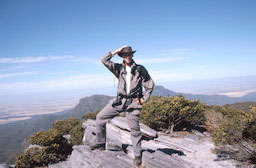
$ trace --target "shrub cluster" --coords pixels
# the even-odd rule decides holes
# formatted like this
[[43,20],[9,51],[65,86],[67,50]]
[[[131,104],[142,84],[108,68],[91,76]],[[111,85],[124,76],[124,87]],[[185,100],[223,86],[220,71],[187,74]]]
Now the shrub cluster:
[[[218,106],[213,106],[208,109],[205,114],[208,126],[207,127],[213,134],[213,141],[217,144],[227,145],[225,144],[233,145],[237,149],[234,153],[234,159],[241,161],[249,161],[256,164],[256,107],[251,107],[250,111],[239,110],[232,107],[228,105],[222,107]],[[219,123],[218,121],[219,118]]]
[[84,129],[82,127],[82,122],[79,122],[78,124],[71,129],[69,133],[70,133],[71,137],[71,144],[74,145],[81,145],[82,143],[82,141],[84,133]]
[[50,130],[38,132],[33,135],[30,139],[32,144],[42,145],[41,146],[43,147],[41,149],[37,147],[33,147],[29,149],[24,153],[16,158],[16,166],[19,168],[24,168],[24,167],[28,168],[38,166],[46,166],[50,163],[56,163],[65,159],[68,154],[72,151],[72,146],[68,144],[66,139],[62,137],[62,135],[58,133],[58,130],[54,129],[50,129]]
[[99,112],[100,111],[95,111],[97,112],[89,113],[88,113],[82,116],[82,117],[84,120],[91,119],[95,120],[97,115]]
[[[26,168],[39,167],[46,166],[51,163],[56,163],[65,160],[72,151],[72,145],[82,144],[83,132],[82,123],[77,119],[70,119],[68,120],[61,120],[55,122],[50,130],[38,132],[31,136],[30,139],[31,144],[36,144],[42,146],[42,148],[34,147],[27,150],[21,155],[16,158],[16,166],[19,168]],[[62,135],[69,134],[71,135],[71,143],[70,145]]]
[[31,144],[35,144],[43,146],[50,146],[52,144],[61,142],[63,138],[62,136],[57,129],[49,129],[51,130],[41,131],[36,133],[30,137],[30,140]]
[[59,133],[63,135],[68,134],[69,134],[72,129],[76,126],[80,124],[80,123],[79,119],[75,118],[71,118],[73,119],[68,119],[56,121],[53,125],[52,128],[56,129],[56,131],[57,129]]
[[217,144],[218,142],[232,144],[232,143],[236,143],[242,140],[242,135],[243,131],[248,124],[254,120],[256,116],[254,116],[253,112],[250,111],[248,112],[242,110],[238,110],[233,108],[224,106],[221,111],[224,117],[223,118],[218,127],[216,128],[214,132],[214,137],[213,139]]
[[152,96],[151,98],[148,102],[144,104],[140,114],[141,116],[141,120],[143,123],[156,130],[165,130],[167,129],[173,132],[173,130],[181,130],[188,127],[192,125],[198,125],[203,123],[205,119],[204,118],[203,112],[205,108],[205,105],[199,102],[199,100],[192,101],[188,99],[181,95],[170,97]]
[[204,115],[206,119],[205,124],[206,129],[208,132],[213,134],[216,129],[220,127],[220,125],[224,120],[226,111],[225,113],[225,109],[220,106],[207,106],[204,112]]

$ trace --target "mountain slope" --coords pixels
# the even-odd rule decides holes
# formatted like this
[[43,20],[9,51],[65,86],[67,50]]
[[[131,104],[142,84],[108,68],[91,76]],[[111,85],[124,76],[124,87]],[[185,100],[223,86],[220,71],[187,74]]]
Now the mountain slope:
[[83,98],[79,100],[79,104],[75,106],[75,108],[69,112],[63,115],[66,116],[64,117],[71,118],[76,117],[80,119],[81,120],[83,115],[85,114],[94,112],[103,108],[111,98],[113,98],[114,97],[103,95],[91,95],[93,96]]
[[0,141],[0,163],[5,162],[9,164],[13,164],[17,155],[22,152],[28,147],[27,141],[31,135],[36,132],[50,129],[50,128],[55,121],[77,117],[77,118],[81,119],[84,114],[94,112],[103,108],[112,97],[103,95],[93,95],[91,96],[80,99],[79,104],[74,107],[74,108],[67,111],[63,111],[64,114],[59,114],[43,115],[43,116],[11,123],[0,125],[0,132],[1,136]]

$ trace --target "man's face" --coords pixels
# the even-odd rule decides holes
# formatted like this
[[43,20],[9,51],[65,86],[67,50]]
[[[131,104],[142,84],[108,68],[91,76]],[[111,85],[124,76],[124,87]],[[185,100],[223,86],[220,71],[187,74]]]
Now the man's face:
[[132,60],[133,54],[134,53],[127,53],[122,56],[126,64],[130,64]]

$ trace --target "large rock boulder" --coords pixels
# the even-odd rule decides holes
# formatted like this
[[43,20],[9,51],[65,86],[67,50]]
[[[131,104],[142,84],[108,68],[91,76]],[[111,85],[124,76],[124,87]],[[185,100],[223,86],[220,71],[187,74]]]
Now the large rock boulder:
[[84,145],[89,145],[87,146],[94,144],[96,140],[96,124],[95,120],[88,119],[87,121],[82,124],[82,126],[85,130],[84,133],[83,140],[82,140]]
[[[110,121],[110,122],[106,124],[106,131],[107,133],[106,138],[107,148],[112,150],[123,149],[129,145],[132,145],[130,134],[130,129],[128,125],[125,117],[115,117],[115,118]],[[83,127],[85,130],[83,138],[83,144],[86,145],[90,145],[94,143],[95,143],[96,137],[95,138],[96,132],[96,124],[95,120],[87,120],[84,124],[83,122]],[[157,136],[157,132],[141,123],[140,124],[141,131],[143,136],[148,139],[152,139],[156,137]]]

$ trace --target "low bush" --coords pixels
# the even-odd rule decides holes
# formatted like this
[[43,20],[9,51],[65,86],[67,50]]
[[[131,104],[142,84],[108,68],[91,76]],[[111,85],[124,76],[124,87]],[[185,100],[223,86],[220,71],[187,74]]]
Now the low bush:
[[248,131],[256,118],[256,110],[253,109],[249,111],[238,110],[228,106],[223,106],[221,112],[225,117],[223,119],[220,123],[219,127],[216,128],[214,132],[213,139],[215,143],[220,143],[218,142],[231,144],[236,143],[242,140],[243,138],[243,132],[245,131],[246,127]]
[[82,141],[84,133],[84,129],[82,127],[82,122],[80,122],[80,123],[76,125],[76,126],[72,128],[70,132],[71,138],[71,144],[74,145],[79,145],[83,144]]
[[205,108],[205,105],[201,103],[197,100],[193,101],[189,100],[183,96],[179,95],[180,96],[166,97],[156,96],[152,96],[150,100],[146,103],[144,104],[140,114],[141,114],[141,120],[143,123],[156,130],[165,130],[167,129],[173,132],[173,130],[182,130],[182,129],[192,125],[198,125],[202,124],[205,120],[203,112]]
[[43,162],[41,165],[41,160],[39,156],[41,152],[41,149],[36,147],[33,147],[31,148],[26,151],[21,155],[17,157],[16,162],[16,164],[15,162],[17,168],[31,168],[37,166],[43,166]]
[[221,110],[220,111],[223,115],[224,116],[220,122],[218,127],[215,128],[213,135],[213,141],[217,144],[227,145],[232,145],[237,149],[235,152],[234,159],[245,162],[249,161],[252,163],[256,164],[256,133],[256,107],[252,107],[250,111],[246,111],[235,109],[229,106],[223,106]]
[[210,133],[214,133],[214,131],[220,127],[220,124],[224,121],[225,117],[225,115],[223,113],[223,108],[220,106],[207,106],[204,112],[205,119],[206,119],[205,123],[205,127],[208,132]]
[[95,111],[97,112],[89,113],[88,113],[82,116],[82,117],[84,120],[91,119],[95,120],[97,115],[99,112],[100,111]]
[[68,134],[69,134],[70,130],[80,123],[79,119],[75,118],[71,118],[73,119],[68,119],[56,121],[53,125],[52,128],[58,130],[59,133],[63,135]]
[[58,144],[54,143],[48,146],[43,146],[41,149],[37,147],[33,147],[24,152],[22,155],[18,156],[15,163],[17,168],[33,168],[39,166],[46,166],[50,163],[57,163],[57,162],[65,160],[68,154],[69,155],[72,149],[70,145],[69,151],[66,150],[63,144]]
[[31,144],[35,144],[43,146],[48,146],[55,143],[60,143],[63,139],[62,135],[58,130],[54,129],[52,129],[45,131],[41,131],[36,133],[30,137],[30,140]]
[[256,107],[252,107],[250,117],[252,117],[247,120],[249,120],[244,129],[242,135],[244,139],[249,139],[253,142],[256,143],[256,115],[255,117],[256,113]]
[[[68,120],[62,120],[55,122],[50,130],[38,132],[31,136],[30,139],[31,144],[35,144],[43,147],[41,148],[32,147],[16,158],[16,166],[19,168],[29,168],[41,166],[46,166],[51,163],[56,163],[60,161],[65,160],[70,153],[71,155],[72,149],[72,145],[81,144],[83,136],[83,132],[82,123],[77,119],[70,119]],[[66,134],[71,134],[71,144],[62,136]]]

